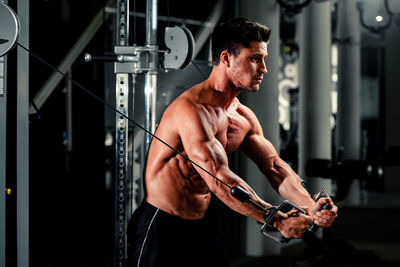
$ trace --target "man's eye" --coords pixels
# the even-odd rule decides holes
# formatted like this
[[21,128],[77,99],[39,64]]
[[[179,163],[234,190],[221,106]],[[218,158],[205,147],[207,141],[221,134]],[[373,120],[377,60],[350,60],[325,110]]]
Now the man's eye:
[[252,57],[251,60],[257,62],[260,60],[258,57]]

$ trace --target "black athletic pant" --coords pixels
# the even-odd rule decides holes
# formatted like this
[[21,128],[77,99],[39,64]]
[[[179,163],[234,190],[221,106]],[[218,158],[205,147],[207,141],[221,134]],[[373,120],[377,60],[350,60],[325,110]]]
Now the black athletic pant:
[[229,266],[228,260],[225,256],[221,241],[217,237],[211,226],[203,219],[199,220],[184,220],[176,216],[171,215],[143,201],[141,205],[134,212],[128,226],[128,255],[127,266],[132,267],[151,267],[166,266],[181,267],[213,266],[224,267]]

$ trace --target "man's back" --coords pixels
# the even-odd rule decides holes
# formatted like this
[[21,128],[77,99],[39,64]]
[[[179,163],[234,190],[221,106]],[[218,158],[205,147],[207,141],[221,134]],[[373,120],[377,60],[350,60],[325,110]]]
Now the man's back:
[[[170,145],[187,156],[182,139],[188,139],[185,148],[192,145],[190,140],[200,138],[204,135],[208,138],[203,142],[215,142],[215,152],[218,153],[218,149],[223,149],[222,153],[229,154],[239,147],[250,128],[250,111],[235,98],[230,104],[223,108],[218,105],[218,96],[220,92],[208,87],[204,82],[190,89],[177,98],[166,110],[162,118],[155,134]],[[185,219],[197,219],[202,218],[210,202],[210,189],[206,182],[198,173],[189,161],[154,138],[148,153],[145,172],[145,183],[146,201],[155,206],[169,213]]]

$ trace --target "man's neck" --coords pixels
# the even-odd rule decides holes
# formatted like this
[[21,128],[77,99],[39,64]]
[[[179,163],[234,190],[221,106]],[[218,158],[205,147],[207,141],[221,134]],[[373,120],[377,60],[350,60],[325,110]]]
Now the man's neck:
[[226,110],[229,106],[240,93],[240,88],[238,88],[231,82],[229,80],[225,73],[219,73],[218,69],[214,67],[208,79],[204,81],[205,87],[207,91],[207,98],[213,105],[218,106]]

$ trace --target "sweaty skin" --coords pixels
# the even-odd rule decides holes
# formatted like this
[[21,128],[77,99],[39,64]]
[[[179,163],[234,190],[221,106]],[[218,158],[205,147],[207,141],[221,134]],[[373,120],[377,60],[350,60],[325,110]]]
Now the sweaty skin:
[[[272,206],[261,199],[245,181],[230,170],[228,164],[228,155],[240,147],[257,165],[280,195],[297,204],[307,208],[321,226],[329,226],[336,215],[336,205],[329,211],[333,214],[322,213],[317,218],[316,211],[322,203],[316,205],[302,185],[293,170],[280,158],[271,143],[264,138],[261,126],[256,116],[250,109],[239,102],[237,96],[242,90],[254,92],[258,90],[263,77],[267,72],[264,61],[267,55],[267,43],[253,41],[249,48],[242,47],[238,55],[222,51],[219,64],[215,65],[208,79],[186,91],[170,104],[165,111],[157,129],[155,135],[231,186],[238,185],[247,190],[254,201],[265,207]],[[212,192],[233,210],[263,223],[262,212],[248,203],[241,202],[230,195],[229,188],[154,138],[148,152],[144,174],[145,180],[145,198],[147,202],[171,214],[190,220],[199,219],[203,217],[209,205]],[[299,238],[314,218],[297,213],[292,216],[280,214],[273,223],[286,237]]]

